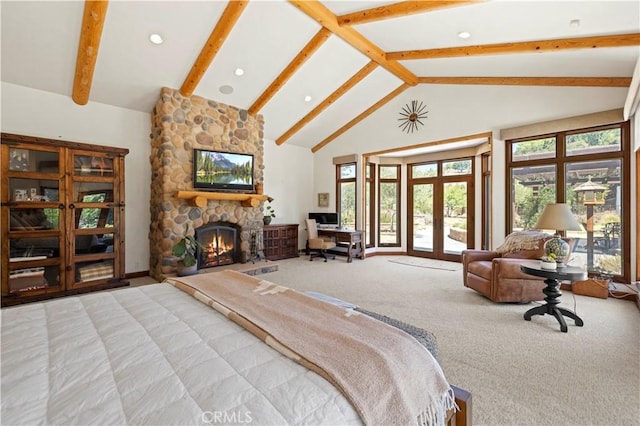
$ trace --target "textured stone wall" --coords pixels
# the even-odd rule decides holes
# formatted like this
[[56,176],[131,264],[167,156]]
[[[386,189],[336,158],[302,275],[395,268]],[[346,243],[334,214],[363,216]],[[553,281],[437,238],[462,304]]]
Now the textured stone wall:
[[184,233],[185,225],[189,224],[189,233],[193,234],[194,229],[205,223],[221,221],[234,223],[241,227],[241,250],[246,258],[250,258],[250,235],[252,230],[259,229],[261,234],[263,223],[262,203],[259,207],[244,207],[237,201],[209,200],[206,208],[190,206],[187,200],[175,198],[178,190],[193,190],[192,179],[193,147],[241,153],[254,154],[254,183],[262,183],[264,164],[263,119],[262,115],[250,116],[247,111],[196,96],[184,97],[175,89],[163,88],[151,118],[151,199],[150,204],[151,222],[149,235],[150,249],[150,275],[157,280],[162,280],[175,272],[175,260],[172,256],[171,249],[174,243]]

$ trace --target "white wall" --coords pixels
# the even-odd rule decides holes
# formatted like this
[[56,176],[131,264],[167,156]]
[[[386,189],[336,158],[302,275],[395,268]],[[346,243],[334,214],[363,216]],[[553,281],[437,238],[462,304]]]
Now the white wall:
[[150,114],[90,102],[84,106],[76,105],[70,97],[32,89],[3,82],[1,88],[1,128],[3,132],[126,148],[131,151],[125,158],[125,241],[126,259],[125,271],[128,273],[148,270],[149,251],[148,238],[149,227],[150,171],[149,155],[150,151]]
[[278,146],[271,140],[264,140],[265,151],[264,155],[265,161],[264,179],[265,177],[264,193],[275,199],[271,204],[277,216],[272,220],[272,224],[299,224],[299,248],[304,248],[306,241],[306,237],[304,220],[307,213],[313,209],[314,195],[312,191],[313,183],[313,155],[309,149],[285,144]]

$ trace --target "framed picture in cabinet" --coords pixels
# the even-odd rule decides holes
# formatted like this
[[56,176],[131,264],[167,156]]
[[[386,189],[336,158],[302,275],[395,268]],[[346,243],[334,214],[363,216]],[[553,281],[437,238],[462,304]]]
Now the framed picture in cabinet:
[[10,148],[9,153],[9,170],[14,171],[29,171],[29,150],[25,149],[14,148]]

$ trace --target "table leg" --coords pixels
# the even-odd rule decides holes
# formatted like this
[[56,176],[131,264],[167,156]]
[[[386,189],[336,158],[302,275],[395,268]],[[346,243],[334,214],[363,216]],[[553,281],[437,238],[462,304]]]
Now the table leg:
[[560,303],[557,299],[561,296],[561,292],[558,290],[559,282],[553,279],[546,279],[544,283],[548,285],[543,291],[546,296],[544,300],[548,303],[529,309],[524,315],[525,321],[530,321],[533,315],[543,315],[547,314],[552,315],[556,318],[560,325],[561,331],[566,333],[568,329],[563,316],[566,316],[575,320],[575,324],[578,326],[583,326],[583,320],[580,318],[573,312],[565,308],[556,306]]

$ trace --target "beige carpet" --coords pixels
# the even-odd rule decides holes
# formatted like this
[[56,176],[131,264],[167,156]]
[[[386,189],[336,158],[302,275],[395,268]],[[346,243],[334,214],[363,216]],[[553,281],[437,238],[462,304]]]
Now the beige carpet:
[[[535,316],[531,322],[523,321],[523,313],[534,305],[496,304],[463,286],[460,264],[449,264],[449,270],[411,266],[389,261],[390,256],[377,256],[347,264],[342,256],[326,263],[319,260],[311,262],[305,257],[280,261],[279,271],[262,275],[265,279],[302,291],[317,291],[355,303],[364,308],[384,314],[429,330],[437,337],[443,368],[449,382],[472,392],[474,425],[640,425],[640,314],[634,302],[611,299],[597,299],[565,292],[561,298],[562,306],[575,309],[586,325],[577,327],[568,319],[569,333],[561,333],[556,319],[549,316]],[[437,268],[448,262],[433,262]],[[406,263],[417,263],[407,258]]]
[[461,264],[452,262],[442,261],[422,258],[410,256],[401,256],[397,257],[393,257],[388,259],[389,262],[410,266],[419,267],[430,269],[435,269],[449,271],[455,271],[462,270]]

